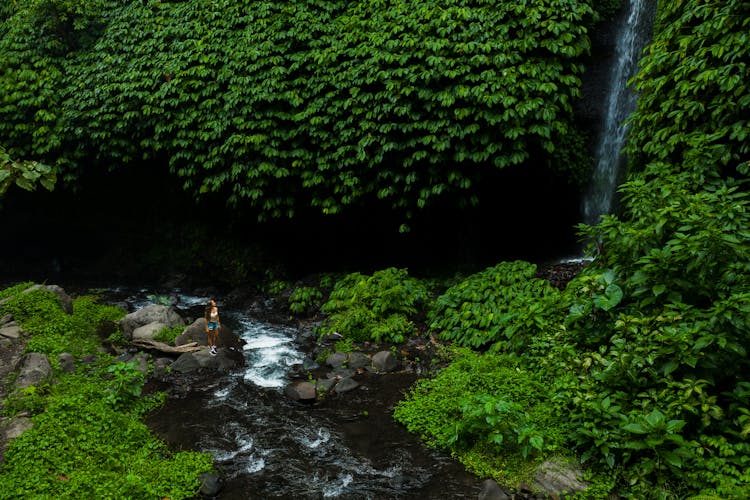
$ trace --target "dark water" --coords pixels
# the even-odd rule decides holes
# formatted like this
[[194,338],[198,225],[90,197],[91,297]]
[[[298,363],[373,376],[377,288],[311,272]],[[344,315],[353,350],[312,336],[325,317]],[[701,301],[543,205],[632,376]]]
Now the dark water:
[[[333,395],[313,406],[290,401],[283,392],[292,365],[304,358],[295,341],[297,329],[258,320],[246,313],[224,311],[223,320],[245,341],[244,354],[248,365],[230,373],[207,372],[187,378],[190,390],[170,399],[147,419],[149,426],[175,449],[198,450],[211,453],[224,482],[219,499],[446,499],[477,498],[480,480],[466,472],[462,466],[444,454],[428,449],[391,418],[392,408],[416,379],[414,373],[368,374],[358,389],[342,395]],[[140,290],[125,299],[132,309],[149,304],[148,291]],[[171,293],[186,308],[206,299]]]

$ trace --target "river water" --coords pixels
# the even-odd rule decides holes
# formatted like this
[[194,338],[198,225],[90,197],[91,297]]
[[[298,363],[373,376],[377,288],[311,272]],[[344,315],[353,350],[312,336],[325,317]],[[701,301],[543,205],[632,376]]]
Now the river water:
[[[291,368],[305,358],[296,341],[299,332],[297,328],[266,322],[246,312],[222,310],[222,321],[244,340],[243,352],[247,365],[230,373],[209,372],[190,379],[190,389],[181,396],[169,398],[164,406],[149,416],[147,422],[156,433],[176,449],[192,449],[210,453],[224,481],[219,499],[436,499],[477,498],[480,480],[466,472],[462,466],[444,454],[428,449],[391,418],[392,407],[416,379],[416,375],[407,373],[372,376],[355,391],[331,397],[313,406],[290,401],[284,394]],[[109,300],[123,304],[131,311],[165,297],[143,289],[131,291],[120,289],[109,293]],[[172,291],[167,294],[183,314],[197,316],[207,298]]]

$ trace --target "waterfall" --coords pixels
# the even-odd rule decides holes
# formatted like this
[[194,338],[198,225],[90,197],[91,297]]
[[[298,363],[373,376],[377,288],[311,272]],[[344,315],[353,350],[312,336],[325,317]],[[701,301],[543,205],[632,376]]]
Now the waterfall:
[[620,182],[626,160],[623,150],[628,128],[625,122],[628,117],[635,109],[637,96],[628,85],[628,81],[635,73],[640,55],[650,38],[653,18],[653,7],[649,0],[628,0],[628,10],[617,28],[617,44],[608,84],[606,107],[595,157],[596,165],[583,204],[584,223],[597,224],[601,215],[609,214],[613,209],[617,186]]

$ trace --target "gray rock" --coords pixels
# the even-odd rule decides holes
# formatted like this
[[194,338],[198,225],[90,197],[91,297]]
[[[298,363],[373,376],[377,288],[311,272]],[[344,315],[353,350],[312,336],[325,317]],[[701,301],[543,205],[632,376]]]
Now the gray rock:
[[319,393],[326,393],[332,389],[335,384],[335,379],[325,378],[327,379],[318,379],[316,383],[316,388]]
[[153,377],[159,380],[166,380],[168,377],[170,369],[169,367],[172,365],[173,361],[169,358],[160,357],[154,360],[153,365]]
[[8,325],[10,323],[14,322],[12,314],[9,313],[2,316],[0,316],[0,327]]
[[201,482],[201,488],[200,493],[207,497],[214,497],[218,494],[221,489],[221,478],[217,474],[211,473],[205,473],[198,475]]
[[313,401],[317,398],[316,386],[310,382],[304,381],[297,381],[288,385],[285,389],[285,394],[291,399],[295,401]]
[[15,417],[8,423],[4,425],[2,430],[4,434],[5,439],[8,440],[14,439],[20,436],[24,432],[32,428],[33,427],[33,423],[30,418],[24,417]]
[[199,345],[207,345],[207,335],[205,331],[205,327],[206,323],[203,317],[197,319],[187,326],[179,336],[175,340],[175,345],[179,346],[194,342],[195,342]]
[[328,378],[336,378],[334,379],[348,378],[352,377],[357,373],[356,370],[349,368],[338,368],[327,374]]
[[134,367],[143,374],[144,378],[148,375],[149,369],[148,363],[149,359],[149,355],[141,352],[139,352],[130,359],[130,362],[134,362],[138,364]]
[[380,351],[374,355],[372,359],[372,363],[378,372],[388,372],[396,370],[399,366],[399,362],[394,353],[390,351]]
[[13,339],[18,339],[21,335],[23,333],[20,327],[14,322],[10,322],[2,327],[0,330],[0,337],[3,337]]
[[336,368],[343,367],[346,363],[348,357],[346,353],[342,352],[336,352],[326,357],[326,364],[331,367]]
[[180,373],[189,373],[199,369],[201,366],[198,361],[192,353],[184,353],[174,361],[171,366],[171,369]]
[[132,339],[139,339],[154,340],[158,333],[169,326],[158,321],[156,321],[136,328],[132,332]]
[[492,479],[487,479],[481,483],[481,490],[478,496],[478,500],[511,500],[513,497],[504,490]]
[[75,359],[73,355],[69,353],[65,352],[58,355],[58,360],[60,367],[61,371],[65,373],[73,373],[75,370]]
[[22,359],[20,371],[18,377],[15,382],[15,389],[24,389],[31,386],[36,386],[48,380],[51,375],[51,366],[46,355],[38,353],[29,353]]
[[345,393],[353,390],[359,387],[359,383],[354,380],[355,379],[349,378],[343,378],[338,382],[334,388],[334,391],[339,394]]
[[348,367],[353,369],[357,369],[366,367],[371,365],[372,361],[370,357],[363,353],[359,352],[353,352],[349,354],[348,363]]
[[588,487],[588,483],[583,480],[583,474],[579,467],[573,462],[569,462],[559,459],[552,459],[544,462],[538,467],[534,477],[534,487],[539,491],[548,495],[559,495],[564,492],[571,493],[584,491]]
[[127,339],[131,339],[134,330],[139,327],[155,322],[159,322],[171,327],[184,325],[184,321],[174,308],[158,304],[152,304],[127,315],[116,323],[122,330]]

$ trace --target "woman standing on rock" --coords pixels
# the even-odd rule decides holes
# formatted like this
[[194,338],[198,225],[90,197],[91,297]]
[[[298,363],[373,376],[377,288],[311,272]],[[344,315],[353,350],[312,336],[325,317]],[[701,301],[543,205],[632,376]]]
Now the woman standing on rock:
[[205,310],[205,317],[206,325],[205,330],[208,337],[208,344],[211,355],[216,355],[216,347],[218,339],[218,333],[221,326],[220,318],[217,305],[215,299],[210,299]]

